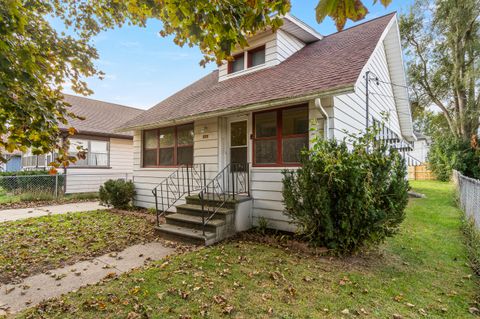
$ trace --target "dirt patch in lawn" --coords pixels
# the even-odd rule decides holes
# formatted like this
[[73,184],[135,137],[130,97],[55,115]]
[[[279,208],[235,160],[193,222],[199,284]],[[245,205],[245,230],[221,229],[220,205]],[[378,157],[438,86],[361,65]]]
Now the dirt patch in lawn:
[[135,244],[150,242],[156,240],[152,224],[144,218],[131,215],[114,214],[107,211],[72,213],[61,215],[54,215],[11,222],[0,223],[0,283],[5,283],[18,281],[25,277],[50,269],[56,268],[82,260],[86,260],[109,252],[118,251]]

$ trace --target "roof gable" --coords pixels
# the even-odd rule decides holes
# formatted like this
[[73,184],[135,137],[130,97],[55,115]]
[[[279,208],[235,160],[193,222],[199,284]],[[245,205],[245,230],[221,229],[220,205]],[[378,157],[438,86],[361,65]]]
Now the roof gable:
[[352,90],[362,70],[375,48],[385,29],[395,14],[389,14],[323,38],[323,39],[309,44],[278,65],[259,71],[239,76],[219,82],[218,77],[218,70],[213,72],[168,98],[124,124],[121,129],[128,130],[158,125],[176,120],[185,119],[198,115],[224,111],[230,109],[279,100],[295,98],[339,90]]

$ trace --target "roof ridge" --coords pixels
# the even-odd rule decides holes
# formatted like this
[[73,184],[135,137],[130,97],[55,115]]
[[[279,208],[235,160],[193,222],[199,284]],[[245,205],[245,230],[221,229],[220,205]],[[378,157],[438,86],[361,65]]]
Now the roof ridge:
[[140,111],[144,111],[146,110],[135,107],[110,102],[98,100],[99,99],[95,99],[88,97],[77,95],[65,93],[62,93],[64,97],[65,96],[70,96],[76,98],[84,99],[92,101],[97,102],[108,104],[110,104],[116,106],[127,108]]
[[364,21],[360,23],[354,25],[348,28],[346,28],[340,31],[338,31],[329,35],[324,36],[324,38],[327,38],[341,33],[347,31],[351,30],[357,27],[363,26],[370,23],[375,21],[386,17],[392,15],[392,16],[397,14],[397,12],[396,10],[387,14],[374,18],[370,20]]

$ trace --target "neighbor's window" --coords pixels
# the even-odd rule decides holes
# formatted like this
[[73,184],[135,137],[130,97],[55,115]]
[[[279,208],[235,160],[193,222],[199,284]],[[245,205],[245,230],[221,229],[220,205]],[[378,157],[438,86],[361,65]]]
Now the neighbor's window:
[[71,166],[82,167],[107,167],[109,164],[109,142],[106,140],[95,140],[71,138],[69,139],[70,143],[69,154],[72,156],[76,156],[79,151],[78,147],[81,147],[81,150],[85,151],[85,159],[78,159],[76,163],[72,163]]
[[178,126],[144,131],[143,140],[143,167],[175,166],[185,164],[193,164],[193,145],[194,135],[193,124],[187,124]]
[[248,67],[252,67],[266,63],[265,62],[265,46],[262,46],[248,51]]
[[254,165],[267,166],[298,165],[300,161],[300,152],[304,147],[308,147],[308,106],[297,106],[277,110],[257,113],[254,114]]

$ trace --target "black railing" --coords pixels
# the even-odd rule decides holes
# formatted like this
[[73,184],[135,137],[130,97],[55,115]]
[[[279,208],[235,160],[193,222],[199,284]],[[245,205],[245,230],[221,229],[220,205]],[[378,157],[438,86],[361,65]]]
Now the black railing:
[[205,229],[207,224],[228,201],[235,201],[241,195],[250,196],[250,170],[249,163],[230,163],[224,168],[210,181],[206,185],[199,193],[202,210],[202,230],[204,236],[205,234]]
[[181,166],[174,172],[167,177],[152,190],[155,200],[155,204],[157,220],[157,225],[160,225],[160,217],[166,213],[177,201],[186,195],[190,196],[192,192],[200,191],[206,187],[206,177],[205,164],[188,164]]

